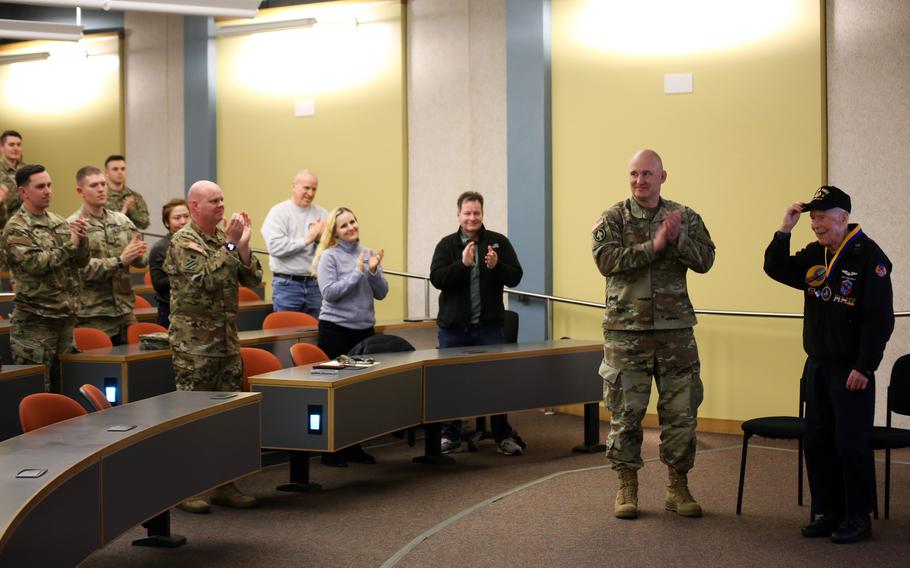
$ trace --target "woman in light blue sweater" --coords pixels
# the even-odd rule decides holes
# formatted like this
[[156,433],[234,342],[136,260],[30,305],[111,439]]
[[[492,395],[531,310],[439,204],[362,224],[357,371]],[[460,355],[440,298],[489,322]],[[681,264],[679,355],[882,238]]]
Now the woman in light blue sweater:
[[[381,300],[388,294],[388,283],[383,274],[380,264],[383,257],[383,249],[375,250],[361,247],[359,240],[359,228],[357,220],[352,211],[342,206],[330,212],[314,258],[313,267],[323,299],[319,319],[319,331],[318,346],[331,358],[345,354],[359,342],[375,334],[374,328],[375,322],[374,299]],[[374,459],[357,446],[332,454],[323,454],[323,463],[327,465],[344,466],[347,460],[362,463],[375,463]]]

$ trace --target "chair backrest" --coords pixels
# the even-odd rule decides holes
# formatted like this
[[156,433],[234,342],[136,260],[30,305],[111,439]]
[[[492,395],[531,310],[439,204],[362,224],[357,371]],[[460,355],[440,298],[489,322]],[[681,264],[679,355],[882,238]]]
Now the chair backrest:
[[891,426],[891,414],[892,412],[904,415],[910,415],[910,354],[906,354],[897,359],[892,369],[890,383],[888,388],[887,401],[888,412],[887,413],[887,425]]
[[127,344],[138,344],[140,341],[140,336],[146,334],[162,332],[167,333],[168,329],[154,322],[137,322],[127,327]]
[[146,271],[143,277],[144,284],[147,286],[152,286],[152,281],[150,271]]
[[77,349],[82,351],[113,346],[111,339],[101,330],[94,328],[76,327],[74,330],[74,339]]
[[517,343],[518,339],[519,317],[518,313],[510,310],[505,310],[504,314],[503,331],[504,343]]
[[313,344],[300,342],[293,344],[290,349],[292,359],[293,359],[295,366],[324,362],[330,359],[319,347]]
[[362,355],[382,353],[415,351],[415,348],[408,341],[398,336],[389,334],[376,334],[365,339],[354,346],[348,353],[350,355]]
[[257,292],[250,288],[241,286],[239,289],[239,301],[261,301],[262,299]]
[[147,300],[141,296],[135,294],[135,309],[150,308],[152,307],[151,303]]
[[243,371],[242,390],[248,392],[250,389],[248,378],[252,376],[272,371],[281,369],[282,365],[279,359],[272,353],[266,350],[259,348],[242,348],[240,349],[243,366]]
[[262,326],[264,330],[294,327],[318,327],[318,320],[306,313],[293,311],[278,311],[267,314],[263,321]]
[[60,421],[79,416],[86,415],[87,411],[78,402],[63,395],[51,393],[36,393],[27,396],[21,400],[19,408],[20,422],[23,432],[29,432]]
[[79,392],[94,410],[95,411],[99,411],[111,408],[112,406],[105,396],[103,392],[95,386],[87,383],[83,385],[79,388]]

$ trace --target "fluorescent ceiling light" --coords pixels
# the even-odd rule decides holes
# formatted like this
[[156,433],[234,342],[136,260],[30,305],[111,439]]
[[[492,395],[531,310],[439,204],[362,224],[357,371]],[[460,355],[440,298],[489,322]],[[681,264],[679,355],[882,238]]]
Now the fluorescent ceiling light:
[[314,18],[304,18],[289,20],[246,23],[220,27],[216,29],[215,35],[219,37],[242,35],[261,32],[313,27],[318,21]]
[[190,15],[248,18],[255,17],[261,0],[164,0],[160,1],[150,0],[18,0],[18,3],[48,6],[80,7],[84,9],[91,9],[153,12]]
[[36,61],[49,59],[51,53],[44,51],[46,52],[31,53],[7,55],[0,55],[0,65],[12,64],[12,63]]
[[50,40],[77,41],[82,38],[83,27],[80,25],[18,20],[0,20],[0,38],[27,40]]

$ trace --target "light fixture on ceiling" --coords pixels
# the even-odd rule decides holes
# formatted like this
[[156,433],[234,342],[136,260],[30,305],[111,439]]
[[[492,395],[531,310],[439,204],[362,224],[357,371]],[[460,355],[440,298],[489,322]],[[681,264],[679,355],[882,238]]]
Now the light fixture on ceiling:
[[318,21],[314,18],[299,19],[245,23],[227,26],[223,26],[216,29],[215,34],[218,37],[226,37],[251,34],[261,32],[305,28],[312,28]]
[[79,6],[86,9],[153,12],[188,15],[251,18],[257,14],[260,0],[18,0],[18,3],[35,5],[75,7]]
[[78,41],[82,36],[84,28],[80,25],[45,22],[2,19],[0,23],[0,38],[24,40],[45,40]]
[[51,54],[45,51],[45,52],[30,53],[6,55],[0,55],[0,65],[3,65],[15,63],[35,61],[45,60],[49,58]]

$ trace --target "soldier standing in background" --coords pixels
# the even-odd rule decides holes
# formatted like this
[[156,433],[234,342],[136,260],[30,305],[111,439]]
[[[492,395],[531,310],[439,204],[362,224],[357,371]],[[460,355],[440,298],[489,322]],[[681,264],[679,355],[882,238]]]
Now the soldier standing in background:
[[11,319],[10,337],[13,362],[17,364],[45,364],[45,390],[57,390],[59,378],[57,355],[72,351],[74,323],[79,302],[79,268],[89,263],[89,250],[87,237],[87,221],[80,216],[69,223],[62,217],[48,211],[52,193],[51,177],[42,165],[26,165],[17,172],[16,179],[23,205],[4,227],[0,246],[6,253],[16,291],[15,307]]
[[644,466],[640,454],[643,435],[641,424],[647,409],[653,375],[659,394],[657,407],[661,426],[660,459],[669,467],[669,483],[665,503],[666,509],[690,517],[701,516],[702,511],[687,487],[687,472],[693,467],[696,449],[697,410],[703,397],[699,358],[693,330],[696,320],[687,292],[686,275],[689,268],[701,274],[710,270],[715,258],[715,247],[700,216],[692,209],[660,197],[661,186],[667,177],[660,156],[652,150],[641,150],[631,158],[629,168],[632,197],[607,209],[594,225],[592,251],[599,270],[606,277],[606,310],[603,323],[604,341],[604,358],[599,371],[604,380],[605,407],[612,412],[611,429],[607,441],[607,455],[619,475],[620,485],[615,502],[615,517],[636,519],[638,500],[637,470]]
[[126,167],[125,158],[120,155],[112,155],[105,159],[105,171],[108,187],[108,200],[105,208],[113,211],[117,211],[127,216],[139,230],[144,230],[149,227],[150,221],[148,207],[142,195],[126,185]]
[[[252,225],[246,212],[233,214],[223,231],[218,227],[224,218],[224,197],[220,187],[211,181],[198,181],[191,186],[187,195],[191,221],[172,236],[163,267],[171,282],[169,335],[172,349],[177,390],[240,391],[242,379],[242,365],[236,319],[239,307],[239,285],[254,287],[262,282],[262,267],[250,248]],[[241,493],[232,482],[216,489],[212,497],[212,503],[245,509],[256,505],[255,498]],[[209,505],[203,498],[193,498],[181,504],[180,509],[197,513],[209,513]]]
[[137,320],[134,315],[135,295],[129,273],[129,266],[144,267],[147,263],[146,253],[147,247],[133,223],[123,214],[105,209],[108,196],[106,182],[101,170],[93,166],[85,166],[76,173],[77,191],[83,199],[83,206],[68,218],[70,223],[83,216],[88,222],[88,236],[91,259],[86,267],[81,269],[82,287],[76,325],[82,327],[90,327],[102,330],[110,337],[114,345],[126,343],[126,328]]
[[10,217],[15,214],[21,205],[22,201],[18,191],[18,186],[16,182],[16,173],[24,165],[22,161],[22,136],[15,130],[6,130],[0,136],[0,231],[4,227]]

